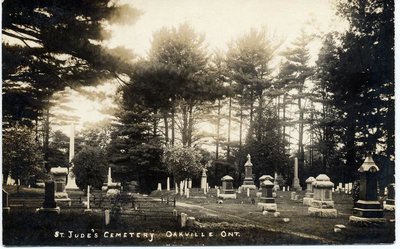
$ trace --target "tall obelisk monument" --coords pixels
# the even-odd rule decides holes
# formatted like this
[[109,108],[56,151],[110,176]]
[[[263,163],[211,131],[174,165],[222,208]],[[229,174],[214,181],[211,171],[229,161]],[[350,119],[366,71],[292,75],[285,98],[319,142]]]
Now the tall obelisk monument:
[[78,189],[78,187],[76,184],[75,180],[75,176],[72,170],[74,166],[72,162],[72,161],[74,157],[74,145],[75,127],[73,123],[71,126],[70,134],[69,153],[69,162],[70,164],[66,189]]

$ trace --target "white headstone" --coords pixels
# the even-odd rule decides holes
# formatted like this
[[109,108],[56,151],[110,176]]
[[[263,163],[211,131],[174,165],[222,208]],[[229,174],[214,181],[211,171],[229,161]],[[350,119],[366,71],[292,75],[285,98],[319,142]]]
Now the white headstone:
[[175,182],[175,194],[178,194],[179,192],[178,184]]
[[188,182],[188,188],[191,189],[192,187],[192,179],[189,179]]
[[220,189],[217,189],[217,197],[221,196],[220,195]]
[[89,211],[90,207],[90,187],[88,184],[87,189],[87,208]]
[[345,192],[347,195],[349,188],[349,187],[348,183],[345,183]]
[[343,185],[340,181],[339,183],[339,189],[342,189],[343,187]]
[[190,192],[189,194],[190,190],[188,187],[185,191],[186,197],[187,198],[189,198]]
[[170,179],[171,178],[167,177],[167,191],[170,191]]
[[161,183],[158,183],[158,185],[157,190],[160,191],[162,190]]
[[110,210],[106,209],[105,212],[105,225],[109,225],[110,223]]
[[242,189],[239,185],[238,191],[239,195],[241,193],[241,189]]
[[186,178],[184,181],[184,189],[186,190],[188,187],[188,181]]
[[247,197],[250,197],[250,189],[249,188],[245,188],[247,189]]
[[349,193],[351,193],[353,188],[353,184],[351,181],[349,184]]
[[183,196],[184,183],[182,180],[180,183],[180,195]]
[[187,214],[183,213],[181,213],[181,228],[187,227],[186,226],[187,218]]
[[283,187],[283,192],[287,191],[286,190],[286,187],[284,185]]

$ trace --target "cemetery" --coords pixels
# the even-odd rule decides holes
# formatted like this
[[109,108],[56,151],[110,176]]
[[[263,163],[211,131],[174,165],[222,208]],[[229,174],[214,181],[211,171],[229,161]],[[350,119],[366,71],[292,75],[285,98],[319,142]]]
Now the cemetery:
[[394,45],[394,1],[354,0],[320,1],[299,0],[293,1],[268,0],[258,1],[209,0],[171,1],[142,0],[50,1],[2,0],[2,246],[193,246],[392,245],[396,243],[396,227]]

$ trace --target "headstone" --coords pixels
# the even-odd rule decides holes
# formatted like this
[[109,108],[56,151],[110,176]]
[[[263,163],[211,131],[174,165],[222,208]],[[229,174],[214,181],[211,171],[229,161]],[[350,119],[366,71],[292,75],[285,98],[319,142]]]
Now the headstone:
[[332,188],[334,185],[330,180],[330,179],[326,174],[321,174],[317,176],[316,180],[313,184],[313,199],[311,205],[308,209],[308,215],[313,216],[324,218],[337,218],[337,211],[334,207],[334,202],[332,198]]
[[391,211],[395,211],[395,184],[393,183],[391,184],[389,184],[387,188],[388,190],[387,197],[386,201],[384,205],[384,210]]
[[110,210],[108,209],[106,209],[104,213],[105,214],[104,218],[105,216],[105,224],[106,226],[110,224]]
[[296,192],[291,192],[291,200],[295,200],[295,198]]
[[217,189],[217,197],[221,196],[220,195],[220,189]]
[[251,189],[247,188],[247,197],[250,197],[250,190]]
[[338,187],[340,192],[344,191],[343,190],[343,185],[340,181]]
[[310,206],[313,199],[313,183],[317,180],[313,177],[309,177],[305,182],[306,182],[307,186],[306,194],[304,198],[303,199],[303,205],[305,205]]
[[195,222],[195,218],[193,217],[188,217],[187,219],[186,226],[190,228],[194,227]]
[[202,170],[201,183],[201,187],[199,188],[203,189],[206,189],[207,187],[207,176],[206,172],[207,170],[208,169],[204,168]]
[[350,223],[362,225],[378,224],[385,223],[386,219],[383,216],[383,209],[381,204],[378,200],[378,175],[379,167],[375,163],[373,159],[371,154],[368,154],[364,162],[360,167],[358,171],[360,175],[360,184],[359,199],[354,205],[353,211],[353,215],[349,217]]
[[294,171],[293,186],[293,190],[296,191],[300,191],[301,189],[301,187],[299,183],[300,181],[299,182],[298,171],[298,158],[296,157],[294,161]]
[[186,227],[187,219],[187,214],[183,213],[181,213],[180,218],[180,222],[181,228],[182,228]]
[[88,184],[87,189],[87,208],[83,211],[86,212],[91,212],[90,205],[90,187]]
[[219,196],[223,198],[224,199],[236,199],[236,195],[235,191],[233,187],[233,180],[234,180],[231,176],[227,175],[221,178],[222,184],[222,192]]
[[188,179],[185,179],[184,182],[184,189],[186,190],[188,187]]
[[60,209],[57,205],[55,201],[55,185],[54,181],[49,181],[45,183],[45,199],[43,203],[41,208],[37,209],[36,212],[51,213],[55,213],[59,214],[60,213]]
[[167,177],[167,191],[170,191],[170,179],[171,178]]
[[345,183],[345,187],[344,190],[345,194],[348,194],[349,192],[349,184],[347,183]]
[[277,172],[275,172],[274,175],[274,182],[273,180],[274,184],[274,191],[276,191],[280,190],[280,188],[277,180],[278,176]]
[[189,179],[188,182],[188,188],[191,189],[192,187],[192,179]]
[[286,187],[284,185],[282,190],[283,190],[284,193],[286,191]]
[[294,197],[294,199],[296,202],[299,198],[299,195],[296,194]]
[[161,185],[161,183],[158,183],[157,190],[157,191],[161,191],[162,190]]
[[8,194],[9,196],[8,192],[6,192],[3,188],[2,193],[2,199],[3,209],[3,213],[4,213],[8,214],[10,211],[10,209],[8,199]]
[[180,189],[179,187],[180,193],[180,195],[183,196],[184,183],[182,180],[180,183]]
[[287,191],[290,191],[290,186],[287,186]]
[[244,166],[245,168],[245,176],[244,181],[242,185],[243,188],[256,189],[258,189],[257,188],[254,183],[252,171],[253,164],[251,162],[251,157],[248,153],[247,157],[247,161]]
[[238,189],[238,193],[241,194],[241,192],[242,188],[240,186]]
[[185,193],[187,199],[188,198],[190,197],[190,188],[186,188],[188,189],[185,189]]
[[275,212],[277,210],[277,206],[275,202],[275,200],[273,196],[273,189],[274,185],[270,180],[266,180],[261,183],[262,190],[260,200],[258,203],[258,206],[262,207],[262,210]]
[[79,189],[77,185],[76,186],[76,181],[75,176],[73,172],[74,165],[73,165],[72,161],[74,157],[74,149],[75,139],[74,141],[75,133],[75,128],[74,124],[72,124],[70,130],[69,152],[69,161],[70,165],[68,175],[66,187],[66,189],[70,189],[75,190]]
[[175,182],[175,194],[178,194],[179,192],[178,184]]
[[54,167],[50,169],[50,174],[51,174],[55,184],[55,201],[58,202],[67,202],[70,207],[71,203],[71,199],[68,197],[68,193],[66,191],[66,178],[68,174],[68,169],[63,167]]
[[351,194],[353,190],[352,191],[353,187],[353,183],[350,182],[349,185],[349,194]]

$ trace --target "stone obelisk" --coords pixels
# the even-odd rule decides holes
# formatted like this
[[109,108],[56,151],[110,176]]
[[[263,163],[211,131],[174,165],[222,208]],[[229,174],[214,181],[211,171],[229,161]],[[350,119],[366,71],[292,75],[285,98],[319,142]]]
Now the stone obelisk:
[[294,174],[293,183],[292,187],[294,191],[300,191],[302,189],[299,183],[298,172],[298,159],[296,156],[294,164]]
[[76,184],[75,180],[75,176],[72,170],[74,166],[72,162],[72,161],[74,157],[74,145],[75,127],[73,123],[71,126],[70,134],[69,153],[69,161],[70,165],[67,182],[66,189],[78,189],[78,187]]

